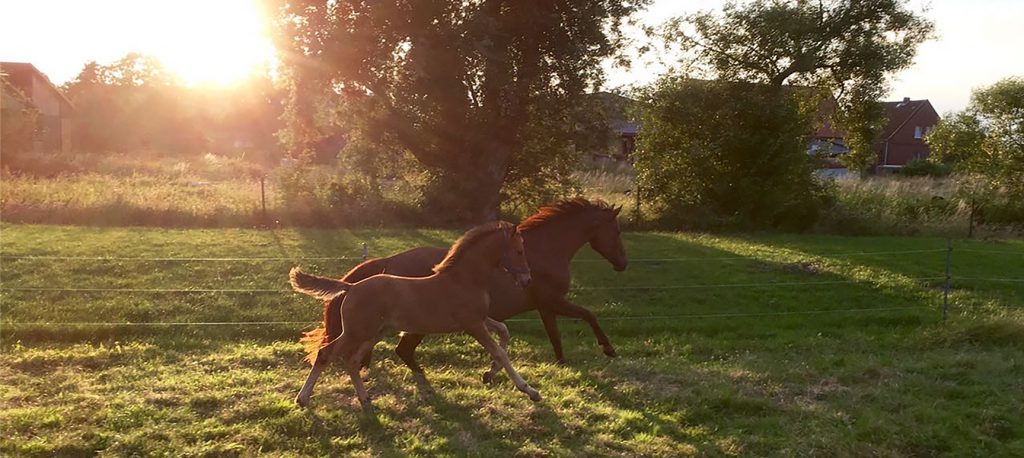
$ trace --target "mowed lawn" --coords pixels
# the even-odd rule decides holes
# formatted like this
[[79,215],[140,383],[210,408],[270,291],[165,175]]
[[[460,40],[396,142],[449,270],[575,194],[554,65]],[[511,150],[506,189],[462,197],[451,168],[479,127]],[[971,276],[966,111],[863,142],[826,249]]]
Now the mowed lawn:
[[292,401],[307,372],[297,338],[319,318],[319,303],[288,291],[287,270],[296,263],[313,273],[340,275],[357,262],[360,253],[363,242],[375,256],[422,244],[448,245],[458,233],[432,230],[225,230],[107,229],[9,224],[1,226],[2,278],[0,332],[0,455],[11,456],[347,455],[615,455],[1024,456],[1024,242],[953,241],[950,318],[941,320],[945,240],[933,238],[851,237],[760,234],[708,236],[680,233],[626,233],[629,269],[617,274],[586,246],[576,259],[574,301],[594,310],[621,357],[605,358],[584,323],[559,320],[569,364],[558,366],[535,312],[510,322],[512,362],[545,399],[533,404],[502,375],[494,386],[484,386],[479,378],[489,361],[484,351],[465,336],[430,337],[419,350],[429,383],[418,382],[392,353],[396,338],[380,343],[366,379],[377,410],[361,413],[348,378],[336,369],[320,380],[310,411],[299,409]]

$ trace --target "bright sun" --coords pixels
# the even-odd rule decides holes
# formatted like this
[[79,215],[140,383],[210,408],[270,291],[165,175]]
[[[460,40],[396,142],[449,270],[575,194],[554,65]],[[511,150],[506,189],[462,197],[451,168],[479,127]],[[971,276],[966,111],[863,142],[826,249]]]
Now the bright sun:
[[162,9],[160,23],[170,25],[153,34],[149,47],[153,48],[142,52],[155,56],[171,71],[179,75],[187,85],[207,84],[226,85],[241,80],[256,70],[269,67],[274,57],[274,49],[266,32],[264,22],[254,0],[222,0],[210,1],[195,0],[172,2],[173,8]]

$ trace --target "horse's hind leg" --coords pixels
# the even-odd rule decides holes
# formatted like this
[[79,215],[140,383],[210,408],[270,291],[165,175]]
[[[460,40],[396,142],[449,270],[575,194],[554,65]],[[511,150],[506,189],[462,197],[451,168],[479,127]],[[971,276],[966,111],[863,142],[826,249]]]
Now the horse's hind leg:
[[470,326],[466,330],[469,334],[477,340],[506,371],[511,379],[519,390],[525,393],[534,401],[541,401],[541,395],[536,390],[529,386],[526,382],[515,370],[512,366],[506,352],[493,339],[489,333],[485,324],[483,322]]
[[361,363],[366,354],[371,350],[374,345],[374,340],[370,340],[361,342],[355,352],[344,361],[346,371],[349,375],[353,384],[358,398],[363,409],[368,410],[372,408],[370,398],[361,378],[360,371]]
[[295,399],[296,403],[303,408],[308,406],[312,391],[319,377],[330,362],[336,360],[339,355],[348,354],[352,351],[352,343],[350,338],[346,338],[346,333],[343,334],[320,349],[313,365],[302,388]]
[[297,396],[296,395],[295,402],[301,407],[307,407],[314,386],[327,364],[321,364],[319,358],[313,365],[302,388]]
[[[509,340],[510,342],[510,334],[507,327],[504,323],[498,321],[491,318],[487,318],[485,323],[489,330],[497,333],[499,337],[499,344],[503,350],[504,349],[507,355]],[[487,384],[491,383],[494,376],[502,369],[498,362],[492,359],[490,370],[483,374],[483,382]]]

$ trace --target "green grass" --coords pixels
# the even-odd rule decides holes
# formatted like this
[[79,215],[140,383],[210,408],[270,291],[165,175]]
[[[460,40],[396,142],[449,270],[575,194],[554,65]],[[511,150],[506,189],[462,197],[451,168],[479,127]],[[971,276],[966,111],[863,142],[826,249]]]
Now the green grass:
[[[918,280],[943,275],[943,251],[868,255],[851,253],[944,249],[946,240],[933,238],[807,236],[762,234],[723,237],[668,233],[627,233],[625,242],[633,262],[625,273],[615,273],[586,247],[573,267],[577,287],[837,282],[825,284],[635,290],[578,289],[572,300],[593,308],[622,357],[604,358],[588,328],[575,321],[560,321],[569,365],[556,365],[535,313],[511,322],[513,363],[546,398],[533,404],[502,376],[497,386],[484,386],[478,378],[488,362],[483,350],[463,336],[429,337],[419,352],[431,384],[417,383],[391,352],[395,339],[381,343],[367,378],[377,413],[361,413],[347,377],[332,369],[314,393],[312,411],[302,411],[291,402],[307,371],[296,338],[318,318],[318,303],[287,291],[286,272],[295,262],[316,273],[341,274],[355,261],[307,259],[358,255],[363,241],[375,255],[417,245],[450,243],[457,233],[431,230],[378,231],[106,229],[8,224],[0,226],[3,255],[0,330],[0,454],[7,456],[158,455],[588,455],[839,456],[882,455],[1011,456],[1024,454],[1024,312],[1024,284],[954,279],[950,320],[941,321],[941,280]],[[954,241],[953,277],[1024,279],[1024,241]],[[30,287],[79,288],[187,288],[282,289],[281,293],[140,293],[18,291]],[[26,325],[17,323],[275,321],[306,321],[310,324],[234,326],[126,326]],[[284,260],[232,261],[69,260],[10,258],[25,255],[99,257],[270,257]],[[636,262],[653,258],[686,258],[670,262]]]

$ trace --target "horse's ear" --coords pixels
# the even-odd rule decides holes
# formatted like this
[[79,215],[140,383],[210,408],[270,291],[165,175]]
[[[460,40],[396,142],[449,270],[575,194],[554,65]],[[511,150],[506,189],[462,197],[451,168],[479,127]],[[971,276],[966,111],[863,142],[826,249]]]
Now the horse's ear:
[[617,206],[619,207],[613,207],[613,213],[616,218],[620,213],[622,209],[622,205]]

